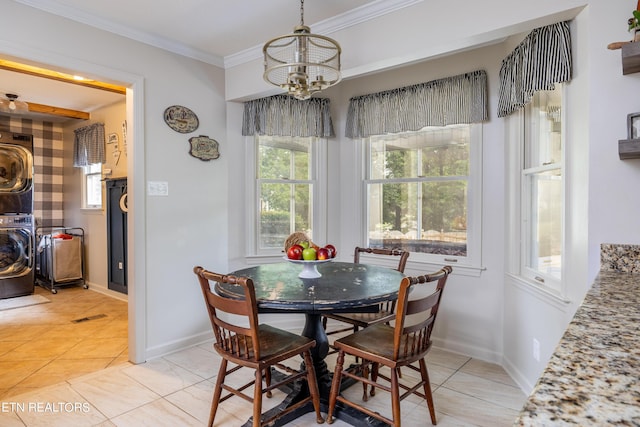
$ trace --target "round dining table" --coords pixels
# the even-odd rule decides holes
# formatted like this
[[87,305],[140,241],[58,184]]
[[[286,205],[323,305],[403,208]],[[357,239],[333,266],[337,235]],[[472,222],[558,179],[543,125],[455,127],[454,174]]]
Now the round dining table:
[[[396,270],[380,266],[359,263],[339,262],[335,261],[320,263],[316,265],[320,277],[312,278],[303,278],[299,277],[304,267],[299,263],[285,262],[266,264],[241,269],[228,274],[237,276],[248,277],[253,280],[259,313],[302,313],[306,316],[302,335],[314,339],[317,345],[311,350],[321,398],[323,406],[327,405],[331,383],[331,375],[324,360],[329,350],[329,342],[322,324],[322,313],[355,312],[369,312],[378,310],[377,303],[397,298],[398,289],[404,274]],[[227,283],[217,283],[215,289],[218,294],[231,298],[243,298],[243,292],[240,286]],[[341,418],[341,412],[336,412],[336,416],[354,425],[370,425],[361,423],[356,419],[351,419],[346,410]]]

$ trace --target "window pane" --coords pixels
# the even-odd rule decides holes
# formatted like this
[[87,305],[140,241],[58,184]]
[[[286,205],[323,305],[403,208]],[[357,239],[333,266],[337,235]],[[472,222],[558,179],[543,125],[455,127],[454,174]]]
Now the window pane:
[[371,137],[370,148],[370,171],[371,179],[383,179],[412,178],[426,176],[465,176],[469,174],[469,150],[470,126],[450,126],[439,128],[426,128],[418,132],[384,135]]
[[260,188],[259,249],[281,249],[284,242],[289,235],[295,231],[305,231],[311,238],[312,232],[311,228],[312,198],[313,185],[309,184],[265,183],[261,183]]
[[102,204],[102,195],[101,174],[95,174],[86,175],[86,207],[100,207]]
[[559,169],[529,176],[531,192],[531,217],[529,234],[531,237],[529,263],[528,267],[534,270],[561,278],[562,232],[562,179]]
[[413,252],[457,256],[467,256],[467,180],[456,180],[454,181],[437,181],[414,183],[370,184],[369,189],[370,208],[369,213],[369,245],[373,247],[400,247]]
[[530,168],[547,164],[556,163],[561,161],[561,131],[562,127],[561,118],[561,93],[560,84],[555,90],[536,92],[531,102],[525,110],[526,130],[526,134],[525,138],[530,142],[525,145],[525,168]]
[[311,179],[311,172],[310,163],[311,157],[310,153],[313,142],[311,138],[293,138],[260,136],[259,151],[258,174],[258,178],[265,179],[287,179],[306,180]]

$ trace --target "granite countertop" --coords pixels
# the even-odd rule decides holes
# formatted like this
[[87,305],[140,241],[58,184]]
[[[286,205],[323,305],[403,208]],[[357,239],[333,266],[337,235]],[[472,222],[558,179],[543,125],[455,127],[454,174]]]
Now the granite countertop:
[[640,425],[640,274],[601,270],[562,338],[543,373],[533,390],[514,425],[518,426],[609,425]]

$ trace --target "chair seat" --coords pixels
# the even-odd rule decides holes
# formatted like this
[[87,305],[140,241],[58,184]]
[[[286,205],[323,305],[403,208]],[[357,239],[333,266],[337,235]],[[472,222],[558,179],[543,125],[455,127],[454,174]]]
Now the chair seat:
[[[259,364],[266,365],[271,365],[279,361],[285,360],[303,352],[315,345],[314,341],[306,337],[297,335],[265,324],[258,325],[260,348],[260,360],[256,362],[245,357],[238,357],[234,358],[234,362],[245,366],[255,366]],[[214,346],[220,354],[229,357],[229,353],[221,349],[215,344]],[[253,355],[252,346],[251,342],[247,340],[246,345],[251,355]]]
[[268,359],[283,360],[305,351],[315,345],[315,341],[307,337],[302,336],[264,324],[258,326],[259,332],[261,356],[261,361],[271,361]]
[[400,357],[396,360],[393,360],[394,343],[394,328],[386,324],[379,323],[339,339],[334,342],[334,347],[339,350],[344,350],[346,353],[356,355],[370,361],[379,363],[386,366],[393,367],[405,366],[423,357],[426,351],[406,357]]
[[385,310],[381,310],[374,313],[351,313],[329,314],[324,315],[328,318],[351,324],[362,328],[379,323],[389,322],[395,318],[395,313]]

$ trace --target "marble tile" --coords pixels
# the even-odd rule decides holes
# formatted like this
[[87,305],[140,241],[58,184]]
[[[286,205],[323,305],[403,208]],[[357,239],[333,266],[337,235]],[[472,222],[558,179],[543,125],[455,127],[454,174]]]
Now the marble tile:
[[25,425],[19,417],[14,406],[14,402],[7,400],[2,400],[0,403],[0,425],[4,427],[24,427]]
[[515,387],[517,387],[517,385],[501,366],[496,364],[491,363],[476,359],[471,359],[460,368],[460,371],[479,377]]
[[196,346],[174,353],[162,356],[167,360],[190,371],[203,378],[208,379],[217,375],[218,373],[220,362],[220,358],[216,353],[212,353],[197,346]]
[[457,372],[443,384],[443,387],[468,395],[500,405],[518,412],[526,399],[526,395],[518,388],[482,378],[462,372]]
[[437,411],[461,421],[479,427],[502,427],[511,426],[519,411],[505,408],[504,407],[493,403],[488,400],[483,400],[443,387],[439,387],[434,393],[434,404]]
[[461,367],[471,359],[470,357],[450,352],[437,348],[432,348],[427,355],[425,359],[428,365],[430,366],[435,364],[456,370]]
[[71,381],[71,387],[93,404],[103,413],[109,418],[113,418],[131,410],[160,398],[160,396],[123,373],[118,369],[113,369],[100,372],[89,377],[91,378],[78,381]]
[[146,426],[151,427],[201,427],[202,423],[191,415],[181,410],[164,399],[158,399],[112,419],[113,423],[119,427],[142,427]]
[[[208,421],[212,397],[213,397],[214,384],[210,380],[205,380],[166,396],[165,399],[184,411],[188,413],[200,421],[204,426]],[[220,405],[225,405],[227,400]]]
[[71,388],[68,384],[51,387],[46,387],[32,393],[19,395],[11,400],[17,405],[14,410],[24,424],[30,427],[65,427],[72,426],[76,427],[91,426],[103,422],[108,418],[80,394]]
[[203,378],[165,359],[161,358],[124,368],[123,367],[122,372],[160,395],[165,396],[185,388],[202,381]]

